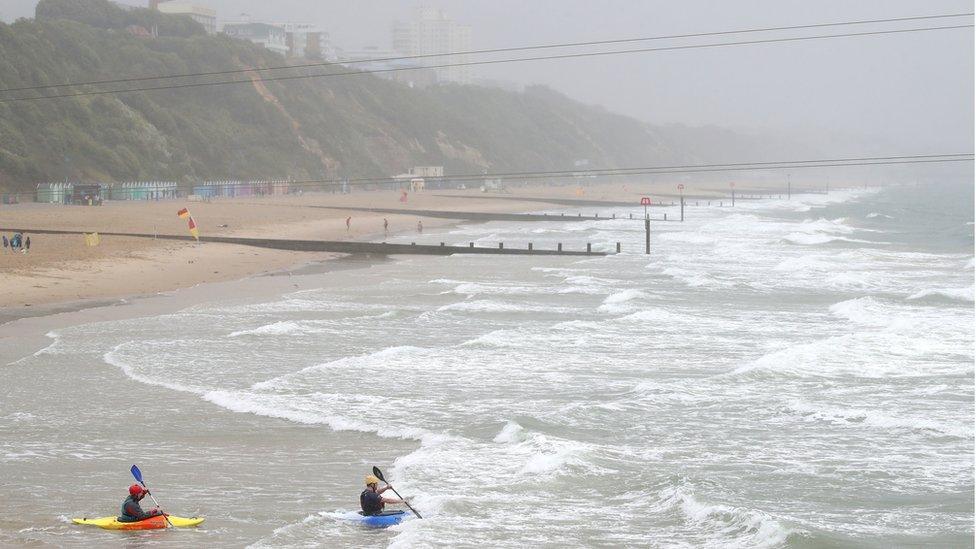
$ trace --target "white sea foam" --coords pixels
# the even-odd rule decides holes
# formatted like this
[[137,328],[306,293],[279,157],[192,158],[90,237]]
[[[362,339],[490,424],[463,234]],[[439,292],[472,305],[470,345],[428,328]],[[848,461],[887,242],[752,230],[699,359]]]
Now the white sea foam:
[[662,270],[662,274],[669,276],[693,288],[727,288],[735,285],[733,282],[720,280],[713,277],[705,273],[677,267],[669,267]]
[[303,327],[300,323],[293,321],[281,321],[259,327],[253,329],[236,331],[229,334],[228,337],[238,337],[248,335],[285,335],[297,333],[304,331]]
[[862,427],[875,428],[885,432],[896,431],[926,431],[966,439],[973,437],[972,425],[942,422],[928,418],[914,417],[900,417],[883,411],[860,408],[835,406],[822,403],[814,403],[795,401],[789,405],[788,409],[800,415],[808,421],[820,421],[827,422],[833,425],[853,428]]
[[527,304],[506,302],[493,300],[473,300],[469,301],[464,301],[442,306],[436,310],[440,312],[489,312],[487,313],[549,312],[556,313],[569,311],[566,308]]
[[882,214],[877,212],[876,212],[869,213],[866,217],[869,218],[876,218],[881,217],[887,219],[893,219],[893,217],[885,214]]
[[826,234],[814,233],[807,233],[793,232],[783,237],[783,240],[796,244],[811,246],[825,244],[833,242],[866,243],[873,244],[877,244],[870,241]]
[[918,300],[935,297],[958,301],[970,302],[974,302],[974,286],[959,288],[941,288],[920,290],[907,298],[910,300]]
[[516,422],[508,421],[499,433],[492,439],[497,443],[516,443],[524,440],[524,428]]
[[802,273],[808,271],[823,272],[835,268],[835,265],[808,255],[789,257],[779,262],[773,269],[776,271],[792,273]]
[[702,547],[771,547],[782,546],[795,531],[782,525],[779,521],[762,511],[739,508],[727,505],[705,503],[694,497],[687,487],[671,487],[660,491],[659,496],[664,506],[679,511],[686,521],[706,536],[702,541]]
[[836,303],[829,307],[830,312],[836,316],[844,318],[860,324],[875,325],[887,325],[891,319],[887,311],[883,309],[880,303],[872,297],[863,297]]

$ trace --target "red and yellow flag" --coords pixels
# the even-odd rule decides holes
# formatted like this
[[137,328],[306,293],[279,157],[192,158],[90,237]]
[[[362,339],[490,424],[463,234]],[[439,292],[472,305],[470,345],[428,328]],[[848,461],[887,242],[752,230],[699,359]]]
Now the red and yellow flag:
[[194,221],[187,208],[184,208],[178,211],[178,215],[179,217],[187,219],[189,232],[198,242],[199,238],[199,231]]

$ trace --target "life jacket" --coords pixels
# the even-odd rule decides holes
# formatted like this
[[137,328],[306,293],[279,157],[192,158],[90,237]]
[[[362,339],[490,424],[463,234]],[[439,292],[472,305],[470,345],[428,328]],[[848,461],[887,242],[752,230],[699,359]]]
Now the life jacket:
[[363,515],[373,515],[381,513],[384,507],[384,504],[380,495],[367,488],[361,493],[360,498],[361,507]]
[[121,508],[121,512],[117,520],[120,522],[136,522],[149,517],[142,510],[137,500],[135,500],[130,494],[123,502]]

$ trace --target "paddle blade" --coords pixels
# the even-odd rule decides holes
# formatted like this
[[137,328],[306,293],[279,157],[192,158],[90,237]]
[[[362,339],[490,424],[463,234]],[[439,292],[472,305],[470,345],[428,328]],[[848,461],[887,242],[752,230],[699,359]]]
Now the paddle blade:
[[386,481],[381,471],[378,467],[374,466],[372,469],[374,476],[375,476],[383,482],[387,482]]
[[144,485],[142,474],[139,468],[134,464],[133,464],[130,470],[132,475],[139,483]]

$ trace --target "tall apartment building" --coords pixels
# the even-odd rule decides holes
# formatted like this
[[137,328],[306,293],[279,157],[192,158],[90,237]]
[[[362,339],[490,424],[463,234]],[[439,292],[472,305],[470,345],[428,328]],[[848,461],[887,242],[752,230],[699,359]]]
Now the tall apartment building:
[[[459,24],[445,14],[442,10],[426,6],[418,8],[412,21],[395,23],[393,30],[393,49],[402,55],[422,55],[450,53],[471,50],[471,27]],[[466,84],[471,82],[471,71],[469,66],[453,66],[433,69],[439,81]],[[441,58],[433,57],[417,61],[425,66],[449,63],[461,63],[469,61],[467,55],[459,55]]]
[[321,31],[317,25],[310,23],[299,23],[291,22],[278,24],[286,33],[286,43],[288,47],[288,56],[296,58],[319,59],[332,60],[335,56],[330,44],[328,33]]
[[204,26],[208,34],[215,34],[217,29],[216,18],[216,11],[212,9],[189,2],[179,1],[152,0],[149,4],[151,8],[163,13],[179,15],[188,15],[190,18]]

